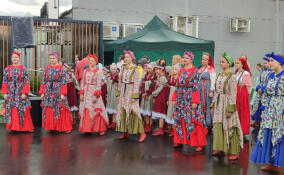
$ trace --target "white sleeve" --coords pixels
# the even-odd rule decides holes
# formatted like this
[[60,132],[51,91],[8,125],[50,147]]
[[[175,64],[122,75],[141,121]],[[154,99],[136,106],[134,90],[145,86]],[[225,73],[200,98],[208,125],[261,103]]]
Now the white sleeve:
[[209,73],[210,77],[211,85],[210,86],[210,90],[213,91],[215,90],[215,85],[216,77],[216,73],[217,72],[214,71],[210,72],[210,75]]

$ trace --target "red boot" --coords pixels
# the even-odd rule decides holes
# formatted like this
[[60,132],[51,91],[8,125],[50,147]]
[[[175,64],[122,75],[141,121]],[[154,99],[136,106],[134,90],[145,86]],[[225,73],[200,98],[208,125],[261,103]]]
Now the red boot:
[[128,133],[124,133],[118,138],[120,139],[124,139],[130,136],[129,135]]
[[151,135],[156,136],[162,135],[160,136],[164,135],[164,131],[163,128],[159,128]]
[[150,128],[149,124],[146,124],[144,128],[145,132],[148,133],[150,132]]
[[171,128],[168,134],[169,137],[173,137],[174,135],[174,130],[175,129]]
[[228,158],[228,160],[237,160],[239,157],[239,155],[235,154],[231,154]]
[[141,133],[140,136],[139,141],[140,143],[144,141],[146,139],[147,135],[145,133]]

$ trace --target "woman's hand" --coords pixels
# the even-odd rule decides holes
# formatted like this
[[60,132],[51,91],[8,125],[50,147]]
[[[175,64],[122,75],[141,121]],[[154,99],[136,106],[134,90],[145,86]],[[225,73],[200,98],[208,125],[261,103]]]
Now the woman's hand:
[[95,97],[97,96],[93,97],[93,103],[96,103],[97,101],[97,97]]
[[197,103],[192,103],[191,107],[192,105],[192,109],[196,109],[197,107]]
[[65,100],[65,95],[62,94],[61,96],[61,100]]
[[41,98],[39,99],[43,100],[44,98],[44,94],[41,94]]
[[27,98],[27,95],[26,94],[22,94],[21,96],[21,100],[22,98],[23,100]]
[[82,102],[84,98],[84,96],[82,95],[80,95],[80,101]]
[[232,113],[227,112],[226,115],[227,118],[230,118],[232,115]]
[[8,98],[7,94],[4,94],[4,99],[7,100]]

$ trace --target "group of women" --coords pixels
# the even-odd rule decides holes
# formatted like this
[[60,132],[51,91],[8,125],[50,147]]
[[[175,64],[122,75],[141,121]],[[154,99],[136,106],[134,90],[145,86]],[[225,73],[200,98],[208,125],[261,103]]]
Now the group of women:
[[[202,65],[199,69],[193,66],[194,54],[188,51],[184,52],[183,58],[175,54],[172,61],[173,64],[170,71],[162,64],[151,62],[143,65],[142,77],[135,62],[135,54],[131,51],[124,51],[124,64],[119,68],[114,64],[110,65],[110,70],[97,68],[98,60],[96,55],[88,54],[89,66],[84,70],[83,77],[80,84],[79,131],[83,133],[97,132],[101,135],[105,135],[108,127],[115,128],[115,130],[122,133],[119,139],[125,139],[131,134],[140,134],[139,142],[143,142],[147,137],[146,133],[152,132],[153,128],[153,119],[158,119],[159,126],[153,133],[154,136],[164,135],[165,129],[168,129],[169,136],[173,136],[173,146],[177,148],[185,144],[195,147],[195,151],[202,151],[203,147],[207,144],[206,137],[209,129],[213,131],[213,156],[221,157],[227,154],[229,160],[235,160],[239,158],[239,153],[242,148],[245,139],[244,135],[248,135],[250,131],[250,113],[256,122],[251,126],[259,125],[260,128],[256,145],[251,156],[251,161],[258,163],[265,163],[270,164],[261,169],[279,171],[279,166],[284,166],[284,120],[283,115],[284,97],[284,58],[273,53],[267,54],[264,60],[265,69],[261,73],[256,91],[258,92],[251,114],[250,109],[249,96],[252,86],[250,69],[245,56],[233,61],[232,57],[224,52],[219,59],[222,72],[216,76],[212,56],[207,53],[202,53]],[[39,92],[42,102],[42,125],[48,132],[55,131],[70,133],[73,129],[74,119],[71,114],[67,98],[66,70],[59,63],[59,56],[55,53],[49,53],[49,63],[44,71]],[[6,127],[8,131],[24,131],[33,132],[34,128],[32,123],[30,111],[31,105],[28,96],[30,89],[27,69],[20,64],[21,54],[15,51],[12,54],[12,64],[5,69],[3,76],[2,91],[5,99],[6,119]],[[107,92],[105,101],[103,93],[106,86]],[[235,65],[236,69],[234,73],[230,69]]]

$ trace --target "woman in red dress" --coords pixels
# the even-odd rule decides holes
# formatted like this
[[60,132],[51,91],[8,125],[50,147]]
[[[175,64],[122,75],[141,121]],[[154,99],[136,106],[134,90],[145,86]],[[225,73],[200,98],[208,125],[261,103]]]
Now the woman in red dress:
[[97,56],[89,54],[89,61],[90,67],[85,70],[83,74],[83,78],[81,83],[80,98],[81,103],[80,104],[79,112],[80,122],[79,127],[79,131],[85,133],[98,132],[104,136],[107,129],[108,122],[108,116],[101,96],[102,92],[102,78],[103,74],[96,66],[98,62]]
[[200,96],[198,86],[198,74],[197,70],[193,65],[193,61],[194,57],[193,53],[189,52],[184,52],[184,55],[182,59],[182,63],[184,64],[184,68],[181,69],[179,73],[176,91],[174,93],[172,99],[174,107],[175,105],[175,110],[173,115],[174,117],[174,147],[178,147],[182,144],[187,144],[191,146],[196,146],[195,151],[201,151],[203,146],[207,144],[206,138],[207,132],[205,120],[200,103]]
[[237,105],[237,109],[240,120],[243,135],[248,135],[250,132],[250,112],[249,93],[252,86],[251,79],[251,73],[248,65],[246,60],[243,58],[239,58],[235,61],[235,65],[236,69],[235,74],[237,78],[237,85],[238,83],[237,92],[237,96],[236,101]]
[[44,72],[39,94],[41,94],[42,106],[42,113],[43,117],[42,122],[43,127],[49,132],[53,130],[67,133],[71,133],[72,129],[72,118],[70,110],[66,96],[67,94],[66,71],[64,70],[62,65],[59,65],[59,56],[54,52],[48,54],[50,63],[47,67]]
[[10,132],[13,131],[26,131],[33,132],[34,128],[31,117],[30,108],[31,110],[31,104],[28,95],[30,91],[29,81],[27,69],[22,65],[20,65],[20,53],[14,51],[12,54],[12,65],[10,65],[4,70],[2,88],[2,94],[4,94],[5,104],[6,129]]
[[159,119],[159,128],[152,134],[153,136],[164,135],[164,123],[167,116],[167,111],[168,91],[167,87],[168,88],[167,84],[168,82],[166,76],[165,77],[164,67],[159,66],[155,66],[155,70],[157,77],[157,82],[156,82],[154,91],[152,93],[154,100],[154,104],[153,108],[152,117],[154,119]]

